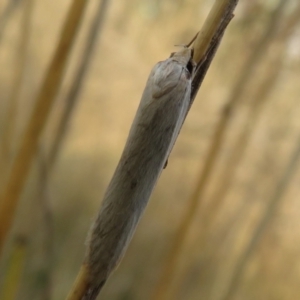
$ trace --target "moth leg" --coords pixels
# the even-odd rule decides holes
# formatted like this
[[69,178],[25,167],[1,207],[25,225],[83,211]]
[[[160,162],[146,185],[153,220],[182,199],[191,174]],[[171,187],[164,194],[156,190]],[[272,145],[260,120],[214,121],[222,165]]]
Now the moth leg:
[[167,159],[164,165],[163,169],[165,169],[167,167],[168,163],[168,159]]

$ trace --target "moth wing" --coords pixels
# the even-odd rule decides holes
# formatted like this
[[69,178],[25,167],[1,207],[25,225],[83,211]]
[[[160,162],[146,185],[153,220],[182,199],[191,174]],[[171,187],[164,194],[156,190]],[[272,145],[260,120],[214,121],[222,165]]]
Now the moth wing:
[[[157,64],[152,76],[152,94],[153,98],[159,98],[168,93],[178,84],[178,81],[180,77],[180,74],[178,77],[178,68],[183,69],[179,65],[175,63],[171,60],[167,60]],[[181,73],[180,71],[179,74]]]

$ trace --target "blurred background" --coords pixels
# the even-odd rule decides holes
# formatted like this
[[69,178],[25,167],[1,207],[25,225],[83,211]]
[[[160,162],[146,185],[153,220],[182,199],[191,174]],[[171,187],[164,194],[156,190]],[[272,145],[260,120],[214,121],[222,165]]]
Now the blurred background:
[[[241,0],[175,145],[167,167],[163,172],[127,252],[119,267],[109,279],[99,299],[135,299],[168,300],[173,299],[240,300],[294,300],[300,297],[300,176],[298,158],[300,154],[300,3],[296,0]],[[45,300],[65,298],[76,276],[84,255],[86,238],[90,225],[98,210],[106,187],[117,164],[149,73],[155,63],[165,59],[182,44],[188,43],[200,28],[214,1],[210,0],[129,0],[125,1],[89,0],[50,114],[42,134],[17,209],[13,224],[0,261],[0,299]],[[0,192],[5,188],[12,164],[58,41],[71,1],[0,0]]]

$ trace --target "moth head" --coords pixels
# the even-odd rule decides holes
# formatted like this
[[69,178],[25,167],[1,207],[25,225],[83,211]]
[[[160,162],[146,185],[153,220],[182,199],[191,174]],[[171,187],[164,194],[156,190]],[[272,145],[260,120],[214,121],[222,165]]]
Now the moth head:
[[193,60],[193,54],[194,50],[190,48],[186,47],[183,47],[180,51],[172,53],[170,57],[174,60],[183,65],[184,65],[191,75],[192,74],[195,67],[196,66],[194,61]]

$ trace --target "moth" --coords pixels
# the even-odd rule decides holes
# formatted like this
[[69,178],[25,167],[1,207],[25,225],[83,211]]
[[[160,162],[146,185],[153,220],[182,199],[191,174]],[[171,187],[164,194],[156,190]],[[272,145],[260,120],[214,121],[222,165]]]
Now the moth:
[[194,67],[192,56],[192,50],[184,47],[182,50],[172,54],[170,58],[156,64],[150,74],[128,136],[122,155],[107,189],[98,215],[91,229],[85,261],[89,271],[89,287],[84,299],[95,299],[111,272],[115,269],[126,250],[157,181],[164,167],[181,128],[189,107],[191,91],[191,84]]

